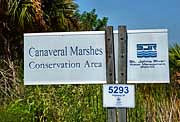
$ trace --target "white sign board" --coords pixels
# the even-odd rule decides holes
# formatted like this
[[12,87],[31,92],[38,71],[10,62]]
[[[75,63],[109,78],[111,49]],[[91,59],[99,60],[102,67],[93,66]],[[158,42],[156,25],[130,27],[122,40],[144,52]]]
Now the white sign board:
[[[127,83],[168,83],[170,82],[169,77],[169,69],[168,48],[168,37],[167,30],[165,29],[154,29],[152,30],[128,30],[128,45],[127,49],[128,49],[127,70]],[[118,37],[117,31],[115,31],[115,55],[118,57]],[[116,59],[116,67],[117,67],[118,62],[118,58]],[[117,75],[117,71],[118,72],[116,68],[116,73]]]
[[54,84],[91,84],[95,83],[97,84],[106,83],[106,71],[105,48],[105,37],[104,32],[64,32],[60,33],[44,33],[24,34],[24,85],[31,85]]
[[134,85],[114,84],[110,84],[106,85],[103,85],[103,107],[112,107],[129,108],[134,108],[135,106],[135,92]]
[[[77,84],[106,83],[106,73],[105,50],[105,31],[100,31],[98,32],[76,32],[48,33],[26,34],[24,36],[24,75],[25,85],[56,84]],[[128,83],[169,83],[169,72],[168,49],[168,35],[166,29],[155,29],[151,30],[128,30],[128,48],[127,77]],[[115,53],[116,75],[118,72],[118,32],[114,31]]]

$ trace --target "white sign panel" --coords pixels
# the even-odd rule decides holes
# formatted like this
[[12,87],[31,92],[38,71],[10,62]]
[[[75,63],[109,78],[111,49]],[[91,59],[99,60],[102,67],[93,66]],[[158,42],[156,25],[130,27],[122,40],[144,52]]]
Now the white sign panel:
[[129,108],[134,108],[135,106],[135,92],[134,85],[127,85],[121,84],[123,85],[117,84],[109,84],[107,85],[103,85],[103,107],[112,107]]
[[[127,70],[127,83],[168,83],[170,82],[169,77],[169,69],[168,48],[168,37],[167,30],[165,29],[155,29],[153,30],[128,30],[128,49]],[[118,50],[118,36],[116,31],[115,34],[115,43],[116,57],[119,57],[118,56],[117,52]],[[118,63],[118,59],[116,58],[116,68]]]
[[66,33],[48,33],[26,34],[24,36],[24,84],[27,85],[55,84],[84,84],[89,83],[87,84],[100,83],[106,83],[106,75],[105,44],[105,40],[104,42],[105,37],[104,32],[70,32]]

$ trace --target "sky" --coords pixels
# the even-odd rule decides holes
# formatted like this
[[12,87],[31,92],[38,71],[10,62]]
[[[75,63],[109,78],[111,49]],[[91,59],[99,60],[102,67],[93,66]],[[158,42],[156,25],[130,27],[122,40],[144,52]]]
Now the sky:
[[79,8],[80,12],[87,11],[91,11],[92,9],[96,9],[96,12],[99,18],[104,17],[108,17],[108,25],[110,25],[114,26],[114,29],[117,29],[118,25],[126,25],[128,30],[141,29],[168,29],[168,33],[169,43],[180,43],[180,0],[75,0],[75,1],[79,6]]

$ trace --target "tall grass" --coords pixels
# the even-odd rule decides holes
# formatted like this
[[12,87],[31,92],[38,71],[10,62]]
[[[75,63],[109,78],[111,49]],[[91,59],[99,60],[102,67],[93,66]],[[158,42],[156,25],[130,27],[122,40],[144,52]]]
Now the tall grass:
[[23,81],[20,75],[20,72],[22,75],[22,68],[19,67],[21,66],[19,66],[13,61],[8,60],[0,59],[0,103],[1,105],[5,103],[10,100],[12,100],[17,97],[21,94],[22,86],[21,88],[20,84],[21,86]]
[[128,121],[131,122],[145,122],[143,121],[150,122],[179,122],[180,120],[180,95],[179,88],[172,85],[173,83],[169,84],[156,84],[152,85],[148,84],[144,85],[137,85],[136,88],[136,105],[135,109],[129,109],[128,112]]

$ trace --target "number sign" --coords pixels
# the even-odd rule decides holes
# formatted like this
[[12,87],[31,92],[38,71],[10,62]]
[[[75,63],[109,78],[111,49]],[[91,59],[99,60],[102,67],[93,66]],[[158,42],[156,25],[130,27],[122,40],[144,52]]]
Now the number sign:
[[116,107],[127,108],[125,107],[130,108],[134,108],[135,106],[135,102],[134,89],[134,85],[125,85],[110,84],[106,85],[103,85],[103,106],[106,107]]

